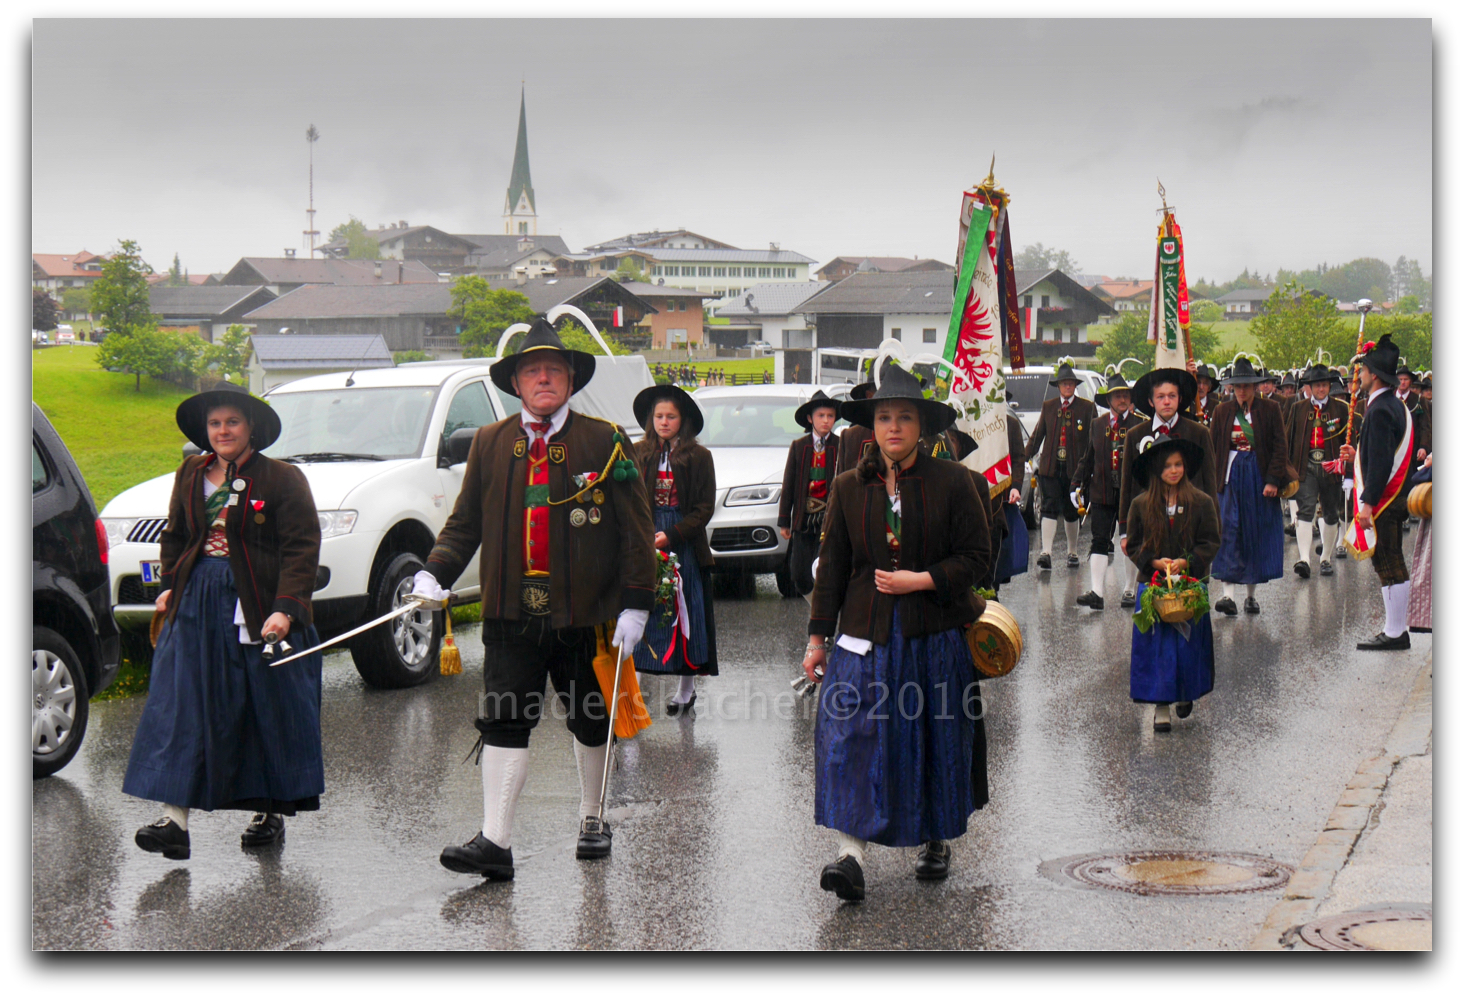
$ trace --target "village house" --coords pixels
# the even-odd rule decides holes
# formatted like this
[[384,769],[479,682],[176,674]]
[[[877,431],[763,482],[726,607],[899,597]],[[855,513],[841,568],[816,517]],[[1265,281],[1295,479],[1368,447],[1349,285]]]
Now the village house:
[[1215,300],[1224,307],[1227,318],[1232,316],[1242,318],[1263,313],[1265,303],[1275,289],[1274,285],[1269,285],[1259,288],[1243,288],[1226,293]]
[[1110,305],[1116,314],[1149,310],[1153,289],[1153,280],[1114,280],[1102,282],[1088,289],[1098,297]]
[[317,374],[375,368],[388,368],[394,365],[392,353],[380,335],[277,335],[251,336],[251,351],[247,369],[250,391],[258,395],[290,381]]
[[820,281],[837,282],[857,272],[883,272],[888,273],[914,271],[954,271],[953,267],[938,260],[900,257],[837,256],[816,271],[815,275]]
[[[1097,345],[1088,341],[1087,326],[1115,313],[1114,307],[1060,270],[1059,269],[1015,270],[1015,280],[1024,341],[1034,344],[1029,351],[1033,358],[1059,355],[1090,356],[1096,352]],[[1043,347],[1044,343],[1055,344],[1052,348]]]
[[240,324],[253,331],[253,323],[247,317],[249,313],[275,299],[275,295],[267,287],[234,285],[184,286],[155,285],[149,288],[149,307],[151,312],[159,317],[158,325],[160,329],[191,332],[207,342],[215,342],[231,325]]
[[408,284],[437,284],[442,280],[435,271],[419,261],[343,259],[308,259],[246,257],[239,260],[219,282],[226,285],[266,286],[276,295],[283,296],[303,286],[315,285],[386,286]]
[[646,349],[655,350],[698,348],[706,345],[704,303],[712,297],[708,293],[662,285],[656,285],[638,282],[623,282],[621,287],[650,305],[655,310],[646,314],[637,324],[637,331],[647,337]]
[[74,254],[33,254],[33,287],[44,289],[59,303],[64,292],[73,288],[86,288],[102,274],[102,265],[108,257],[83,250]]
[[446,315],[451,302],[450,285],[435,282],[370,285],[306,284],[253,310],[244,318],[262,335],[292,334],[321,336],[348,335],[380,335],[390,351],[425,350],[430,339],[449,339],[456,349],[457,325]]
[[[814,342],[814,331],[809,317],[799,310],[809,298],[830,285],[825,281],[807,281],[799,283],[777,283],[757,284],[738,295],[724,300],[717,305],[717,317],[727,319],[727,324],[710,326],[718,346],[741,347],[760,341],[769,343],[773,348],[775,381],[785,383],[789,371],[788,358],[792,354],[794,366],[810,357]],[[805,361],[805,370],[811,369]]]
[[[393,225],[367,231],[367,235],[376,241],[381,259],[419,262],[435,273],[464,268],[468,258],[477,248],[475,243],[432,226],[422,225],[412,226],[403,220]],[[337,240],[317,248],[318,252],[331,259],[346,259],[350,248],[345,240]]]

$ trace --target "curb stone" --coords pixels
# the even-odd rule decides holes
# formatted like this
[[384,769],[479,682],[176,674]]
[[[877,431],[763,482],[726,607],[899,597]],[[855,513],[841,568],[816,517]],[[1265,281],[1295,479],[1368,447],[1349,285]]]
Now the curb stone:
[[1261,928],[1247,947],[1251,950],[1272,951],[1299,951],[1312,949],[1300,941],[1300,928],[1313,919],[1367,827],[1375,825],[1381,810],[1380,801],[1394,770],[1403,758],[1426,753],[1432,734],[1432,677],[1433,656],[1431,651],[1420,667],[1412,689],[1380,755],[1364,760],[1348,783],[1318,837],[1287,884],[1282,900],[1272,908]]

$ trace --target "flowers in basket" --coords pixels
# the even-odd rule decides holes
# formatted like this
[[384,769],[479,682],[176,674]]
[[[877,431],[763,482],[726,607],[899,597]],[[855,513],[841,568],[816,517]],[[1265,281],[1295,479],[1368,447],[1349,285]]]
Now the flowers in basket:
[[656,607],[661,611],[662,619],[668,622],[674,618],[678,610],[678,598],[677,593],[679,577],[679,563],[677,555],[663,550],[657,550],[657,578],[655,594]]
[[1208,613],[1210,608],[1208,584],[1191,576],[1155,571],[1141,598],[1134,614],[1135,627],[1142,633],[1147,633],[1159,621],[1177,625],[1185,624]]

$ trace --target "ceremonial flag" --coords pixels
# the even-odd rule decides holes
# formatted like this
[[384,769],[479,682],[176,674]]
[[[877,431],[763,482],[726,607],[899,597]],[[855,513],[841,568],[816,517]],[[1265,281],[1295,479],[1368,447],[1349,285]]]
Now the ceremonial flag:
[[1011,486],[1012,462],[1007,443],[1005,380],[1002,370],[1002,342],[1007,340],[1015,370],[1022,365],[1022,333],[1016,306],[1015,284],[1006,215],[1007,195],[997,187],[990,175],[982,185],[963,194],[957,255],[958,267],[953,307],[943,356],[955,369],[947,401],[960,413],[955,426],[975,439],[979,447],[962,462],[986,477],[992,495],[1005,493]]
[[1163,220],[1158,229],[1155,277],[1152,292],[1147,340],[1156,345],[1155,368],[1184,368],[1191,355],[1189,336],[1190,323],[1188,294],[1184,268],[1182,235],[1172,213],[1166,206]]

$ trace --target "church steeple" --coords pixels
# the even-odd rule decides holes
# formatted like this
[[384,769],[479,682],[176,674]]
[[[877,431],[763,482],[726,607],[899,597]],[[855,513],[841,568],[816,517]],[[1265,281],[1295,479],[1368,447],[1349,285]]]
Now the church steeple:
[[525,95],[521,89],[521,103],[516,146],[510,182],[507,190],[504,210],[505,234],[537,235],[537,212],[529,165]]

